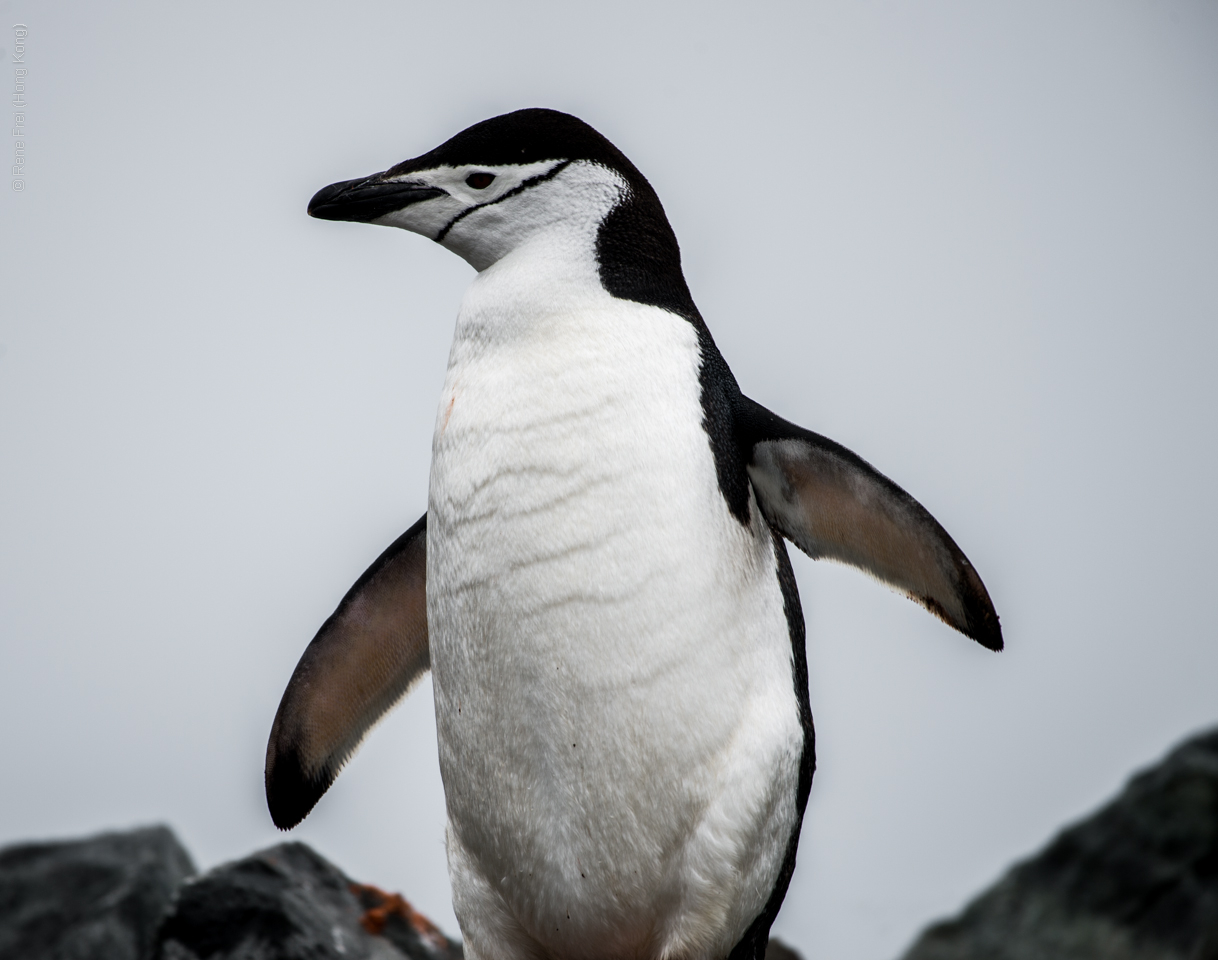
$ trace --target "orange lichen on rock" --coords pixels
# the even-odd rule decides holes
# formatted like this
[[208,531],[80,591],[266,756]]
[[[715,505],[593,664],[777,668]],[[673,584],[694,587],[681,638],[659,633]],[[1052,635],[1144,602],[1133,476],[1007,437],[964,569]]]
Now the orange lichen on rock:
[[386,892],[375,886],[351,883],[350,890],[366,908],[360,920],[361,925],[369,934],[382,935],[391,917],[398,917],[405,921],[417,934],[441,950],[448,950],[448,939],[427,917],[416,911],[406,899],[399,894]]

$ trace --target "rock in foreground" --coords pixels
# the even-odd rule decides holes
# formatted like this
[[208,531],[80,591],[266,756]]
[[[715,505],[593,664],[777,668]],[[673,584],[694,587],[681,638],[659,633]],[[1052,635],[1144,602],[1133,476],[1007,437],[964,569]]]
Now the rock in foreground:
[[182,882],[194,873],[192,860],[168,828],[154,827],[123,833],[112,833],[78,841],[24,844],[0,850],[0,960],[145,960],[151,953],[156,929]]
[[[167,828],[158,827],[70,842],[21,844],[0,851],[0,960],[460,960],[462,949],[397,896],[357,884],[305,845],[290,842],[219,867],[194,880],[190,857]],[[926,929],[902,960],[1218,960],[1218,733],[1217,729],[1186,742],[1156,766],[1136,776],[1114,801],[1086,820],[1062,832],[1044,851],[1017,866],[955,918]],[[766,960],[798,960],[798,955],[772,940]]]
[[[66,842],[24,844],[0,850],[0,960],[462,960],[462,944],[447,937],[400,896],[357,883],[302,843],[285,843],[218,867],[197,879],[189,856],[168,828],[156,827]],[[799,955],[771,940],[766,960],[799,960]]]
[[356,883],[304,844],[288,843],[265,850],[239,861],[221,866],[182,888],[177,903],[161,927],[154,956],[160,960],[414,960],[460,960],[461,945],[449,939],[399,897]]
[[1062,832],[1043,852],[1017,866],[954,919],[929,927],[902,960],[1218,960],[1218,729],[1185,742],[1158,765],[1136,776],[1115,800],[1088,819]]

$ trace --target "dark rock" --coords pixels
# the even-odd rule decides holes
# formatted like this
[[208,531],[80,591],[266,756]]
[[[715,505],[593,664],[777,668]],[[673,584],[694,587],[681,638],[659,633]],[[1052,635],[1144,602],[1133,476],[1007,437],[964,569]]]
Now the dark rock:
[[423,960],[461,960],[461,945],[449,939],[399,897],[354,882],[304,844],[291,843],[277,846],[216,869],[183,887],[175,906],[161,927],[154,956],[159,960]]
[[0,960],[146,960],[150,953],[157,927],[181,882],[195,872],[190,857],[167,827],[154,827],[123,833],[111,833],[77,841],[21,844],[0,850]]
[[[363,960],[462,960],[462,944],[448,938],[400,896],[356,883],[307,846],[289,842],[216,869],[183,887],[172,913],[165,919],[158,938],[155,960]],[[778,941],[770,940],[765,960],[800,960],[799,955]]]
[[[27,844],[0,850],[0,960],[392,960],[462,960],[462,944],[448,938],[400,896],[355,883],[305,844],[287,843],[219,867],[194,880],[191,859],[168,828],[158,827],[67,842]],[[770,941],[765,960],[800,960],[799,955],[775,939]]]
[[1156,766],[1134,777],[1117,799],[1086,820],[1064,831],[1041,853],[1019,865],[967,907],[959,917],[928,928],[905,955],[903,960],[1218,960],[1218,733],[1217,729],[1186,742]]
[[767,944],[764,960],[802,960],[801,955],[793,949],[781,941],[775,938],[771,938]]

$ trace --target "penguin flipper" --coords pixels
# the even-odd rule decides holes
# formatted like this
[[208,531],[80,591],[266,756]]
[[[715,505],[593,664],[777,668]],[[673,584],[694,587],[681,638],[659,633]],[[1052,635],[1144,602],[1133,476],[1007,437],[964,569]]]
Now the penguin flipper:
[[832,559],[861,569],[920,604],[955,629],[995,652],[1004,648],[998,616],[979,575],[948,533],[918,501],[851,451],[829,439],[788,422],[743,395],[737,415],[737,434],[749,459],[747,470],[760,506],[768,521],[812,558]]
[[430,665],[426,611],[426,514],[384,551],[354,584],[302,654],[283,696],[268,741],[265,775],[267,801],[275,826],[287,830],[302,821],[335,779],[371,727],[408,692]]

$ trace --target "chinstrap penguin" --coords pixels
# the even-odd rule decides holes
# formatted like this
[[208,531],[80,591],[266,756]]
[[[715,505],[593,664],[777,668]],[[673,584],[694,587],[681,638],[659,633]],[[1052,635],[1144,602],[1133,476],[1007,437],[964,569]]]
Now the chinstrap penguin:
[[435,429],[427,513],[361,576],[305,651],[283,696],[267,748],[266,789],[273,820],[286,830],[307,815],[371,726],[431,668],[447,814],[447,846],[455,909],[470,960],[711,960],[760,957],[789,882],[815,762],[802,613],[784,537],[811,555],[855,565],[915,600],[951,626],[994,651],[1003,647],[999,622],[982,581],[949,535],[917,501],[846,448],[775,415],[742,394],[686,288],[676,239],[653,187],[623,154],[586,123],[556,111],[531,108],[478,123],[428,153],[375,175],[325,186],[309,203],[312,217],[389,225],[425,235],[461,256],[478,271],[460,307]]

